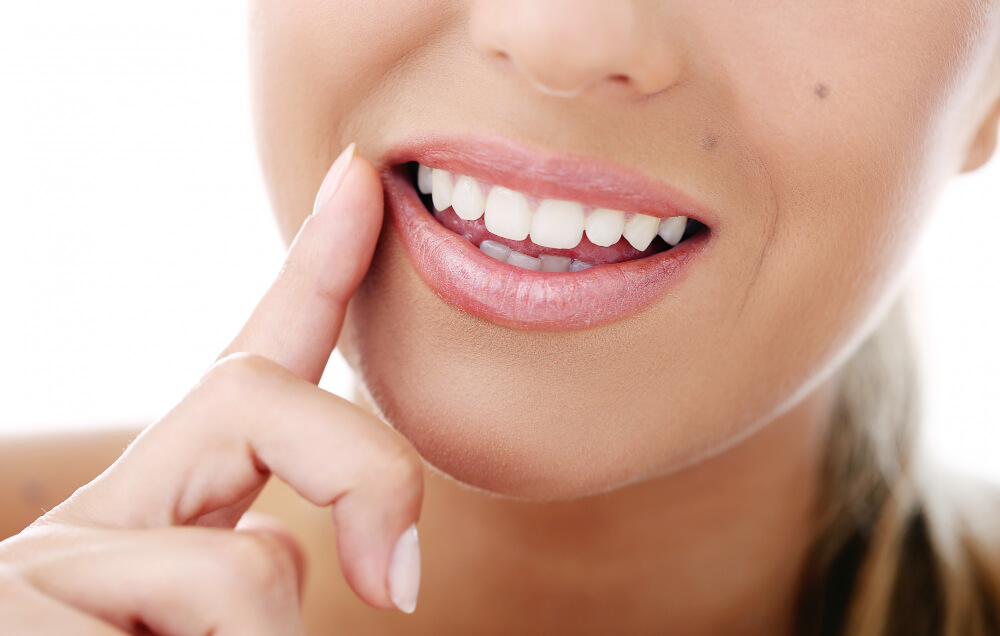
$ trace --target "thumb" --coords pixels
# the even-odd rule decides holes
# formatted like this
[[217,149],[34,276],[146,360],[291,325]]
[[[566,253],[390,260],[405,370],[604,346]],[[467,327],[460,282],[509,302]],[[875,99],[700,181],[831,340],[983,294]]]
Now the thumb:
[[299,598],[302,598],[307,568],[307,562],[304,550],[299,541],[285,523],[278,518],[267,514],[252,511],[244,514],[235,527],[236,531],[258,533],[272,538],[283,546],[291,557],[294,563],[298,577]]

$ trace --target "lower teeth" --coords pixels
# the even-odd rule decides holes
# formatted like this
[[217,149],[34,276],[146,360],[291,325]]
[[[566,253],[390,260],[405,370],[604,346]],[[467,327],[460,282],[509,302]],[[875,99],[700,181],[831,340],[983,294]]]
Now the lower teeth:
[[592,264],[562,256],[544,254],[537,258],[521,253],[495,241],[483,240],[479,247],[483,253],[499,261],[518,267],[531,270],[549,272],[578,272],[593,266]]

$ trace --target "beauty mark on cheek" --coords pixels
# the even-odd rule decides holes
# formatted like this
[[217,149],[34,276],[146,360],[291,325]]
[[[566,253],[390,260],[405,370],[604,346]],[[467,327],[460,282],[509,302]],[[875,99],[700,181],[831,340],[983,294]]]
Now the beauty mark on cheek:
[[822,83],[817,83],[814,88],[814,94],[820,99],[825,99],[829,96],[830,90],[826,84]]
[[718,142],[717,138],[711,134],[706,134],[702,137],[701,144],[702,149],[707,150],[711,150],[715,148]]

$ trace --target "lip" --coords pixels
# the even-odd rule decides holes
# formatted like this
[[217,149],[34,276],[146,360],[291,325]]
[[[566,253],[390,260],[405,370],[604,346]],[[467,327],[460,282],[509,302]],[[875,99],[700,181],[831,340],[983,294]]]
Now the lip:
[[[398,147],[381,160],[388,219],[420,277],[446,302],[469,314],[508,328],[559,331],[596,327],[625,319],[645,310],[681,282],[711,238],[714,229],[712,214],[670,187],[630,171],[578,156],[537,153],[504,141],[478,138],[424,137]],[[670,249],[642,259],[596,266],[577,273],[557,273],[526,270],[493,259],[459,235],[446,228],[428,212],[401,164],[415,161],[546,198],[558,198],[661,217],[682,215],[701,221],[710,229],[696,234]]]
[[585,205],[614,209],[664,218],[672,216],[688,216],[715,230],[718,221],[713,213],[677,189],[633,170],[602,160],[570,154],[540,152],[504,139],[482,136],[456,136],[415,137],[386,154],[381,165],[387,169],[410,161],[468,176],[491,185],[499,185],[536,197],[575,201]]

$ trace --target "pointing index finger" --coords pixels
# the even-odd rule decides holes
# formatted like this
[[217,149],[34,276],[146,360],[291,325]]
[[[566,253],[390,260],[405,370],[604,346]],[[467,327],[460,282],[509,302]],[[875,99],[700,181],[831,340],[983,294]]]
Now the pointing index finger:
[[348,301],[369,267],[382,222],[383,206],[381,183],[377,172],[370,162],[354,155],[353,143],[338,158],[330,169],[317,196],[313,215],[307,218],[293,242],[282,270],[235,339],[219,358],[238,352],[254,353],[269,358],[310,382],[317,383],[336,344]]

